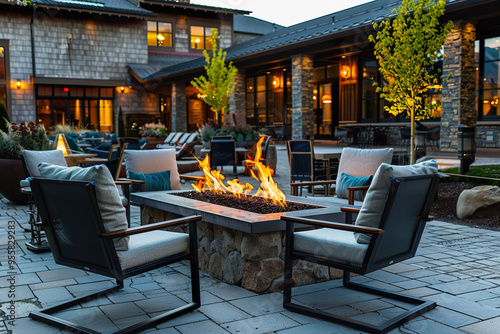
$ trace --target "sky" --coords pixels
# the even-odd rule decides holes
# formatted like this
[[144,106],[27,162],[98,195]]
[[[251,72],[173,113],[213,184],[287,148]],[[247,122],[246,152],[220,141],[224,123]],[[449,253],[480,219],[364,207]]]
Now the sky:
[[252,11],[250,15],[270,22],[285,26],[289,26],[348,8],[371,1],[372,0],[279,0],[191,0],[191,4],[198,4],[219,7]]

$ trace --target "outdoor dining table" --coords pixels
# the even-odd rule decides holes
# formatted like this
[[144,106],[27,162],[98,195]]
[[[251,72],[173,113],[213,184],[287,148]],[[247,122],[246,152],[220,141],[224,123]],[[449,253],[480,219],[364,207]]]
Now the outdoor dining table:
[[65,156],[66,162],[68,166],[68,167],[77,166],[81,165],[86,163],[86,159],[89,158],[96,157],[97,155],[98,154],[78,153],[70,153]]

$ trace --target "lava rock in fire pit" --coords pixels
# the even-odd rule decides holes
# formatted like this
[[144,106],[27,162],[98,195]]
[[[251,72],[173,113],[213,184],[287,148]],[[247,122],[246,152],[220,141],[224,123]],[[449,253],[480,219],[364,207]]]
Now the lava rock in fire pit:
[[210,191],[201,192],[193,191],[188,192],[172,193],[175,195],[201,201],[232,208],[256,213],[260,214],[264,214],[295,211],[311,209],[317,208],[314,206],[289,202],[284,207],[276,204],[270,200],[260,197],[244,197],[238,198],[231,194],[225,193],[220,194]]

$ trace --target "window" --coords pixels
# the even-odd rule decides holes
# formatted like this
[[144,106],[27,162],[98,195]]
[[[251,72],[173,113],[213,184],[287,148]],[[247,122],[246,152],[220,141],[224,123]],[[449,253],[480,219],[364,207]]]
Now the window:
[[42,123],[47,129],[54,125],[72,125],[79,127],[98,130],[102,132],[112,132],[114,116],[113,113],[113,95],[114,89],[107,87],[90,87],[56,86],[36,86],[37,98],[36,96],[37,114],[37,120]]
[[191,26],[191,48],[194,49],[199,49],[204,50],[202,49],[212,50],[213,46],[212,47],[211,36],[212,28],[210,27],[195,26]]
[[500,86],[499,82],[500,76],[500,37],[496,37],[492,38],[484,39],[484,46],[483,59],[484,63],[483,68],[483,73],[482,112],[481,116],[488,118],[492,116],[500,116],[500,110],[498,105],[500,93]]
[[172,24],[170,23],[152,21],[148,21],[147,24],[148,33],[147,31],[148,45],[150,46],[173,47],[172,36]]
[[[246,80],[246,111],[247,123],[255,125],[276,124],[285,124],[285,114],[288,110],[286,101],[286,94],[291,88],[291,83],[289,87],[285,70],[277,70],[272,72],[268,72],[264,75],[248,78]],[[291,112],[291,100],[290,102],[290,114]]]

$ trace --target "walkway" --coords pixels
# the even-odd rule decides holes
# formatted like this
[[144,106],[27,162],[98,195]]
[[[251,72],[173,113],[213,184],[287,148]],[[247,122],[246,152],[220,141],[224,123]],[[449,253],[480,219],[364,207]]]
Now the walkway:
[[[389,333],[500,333],[500,232],[486,230],[434,221],[428,223],[416,257],[362,277],[354,277],[356,281],[433,300],[439,304],[437,308],[418,317]],[[5,321],[5,314],[10,314],[10,301],[15,300],[15,326],[0,322],[0,334],[12,329],[14,333],[63,333],[52,327],[26,318],[30,311],[112,284],[108,278],[55,264],[50,253],[35,254],[27,250],[24,244],[30,236],[19,226],[28,220],[25,206],[16,206],[1,198],[0,208],[0,313]],[[166,333],[361,333],[345,327],[287,311],[282,308],[282,293],[258,295],[239,287],[229,285],[201,273],[202,306],[199,310],[162,324],[146,332]],[[189,299],[189,271],[186,265],[178,264],[156,270],[125,281],[125,288],[117,294],[84,304],[61,313],[67,319],[73,319],[100,331],[109,332],[155,315],[173,305]],[[399,311],[404,305],[385,298],[377,298],[361,293],[344,293],[339,279],[298,288],[293,291],[302,302],[329,303],[337,312],[368,321],[379,321]],[[15,289],[11,288],[9,279],[12,275],[7,260],[8,231],[15,231],[17,247],[15,251]],[[289,195],[285,147],[279,145],[279,182]],[[133,208],[132,218],[136,225],[139,217],[138,210]],[[13,289],[16,297],[11,296]]]

